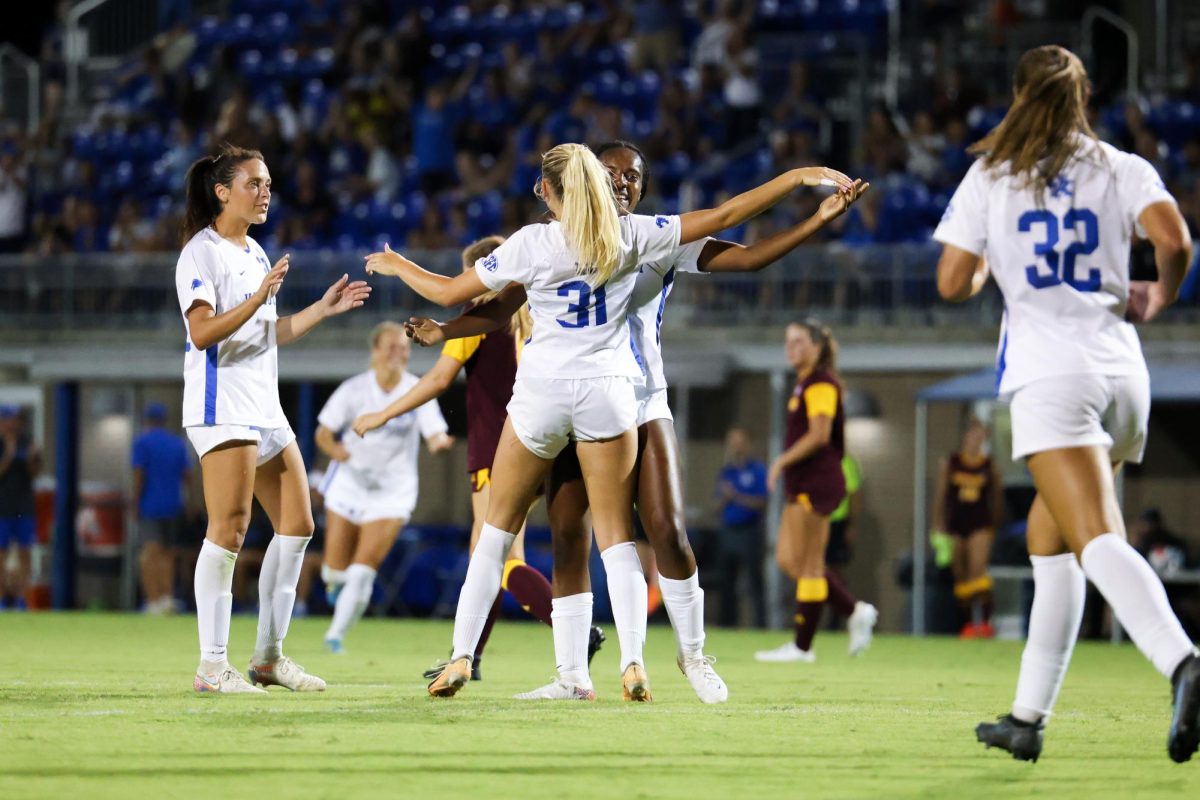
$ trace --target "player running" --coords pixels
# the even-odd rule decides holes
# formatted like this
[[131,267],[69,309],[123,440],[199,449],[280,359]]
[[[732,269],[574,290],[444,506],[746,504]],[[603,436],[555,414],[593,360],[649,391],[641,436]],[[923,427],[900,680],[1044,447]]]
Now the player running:
[[[962,301],[981,290],[990,269],[1004,297],[1006,310],[998,360],[998,392],[1011,404],[1013,459],[1025,459],[1038,492],[1029,514],[1027,540],[1036,590],[1011,713],[976,728],[978,741],[1010,751],[1016,759],[1037,760],[1042,748],[1044,726],[1061,687],[1082,617],[1086,577],[1094,583],[1141,652],[1172,682],[1174,709],[1168,740],[1169,756],[1178,763],[1190,759],[1200,740],[1200,658],[1169,606],[1165,590],[1155,572],[1128,542],[1114,487],[1114,473],[1124,461],[1141,461],[1146,441],[1150,397],[1148,373],[1133,322],[1148,322],[1175,301],[1190,259],[1191,238],[1174,200],[1149,162],[1099,142],[1087,122],[1088,78],[1080,59],[1060,46],[1043,46],[1024,53],[1016,69],[1013,101],[1003,121],[971,150],[980,155],[957,190],[933,238],[945,245],[938,267],[938,291],[947,300]],[[1158,282],[1130,285],[1129,272],[1130,239],[1136,234],[1154,245]]]
[[[290,266],[287,253],[272,266],[261,247],[246,233],[251,225],[265,222],[271,200],[271,178],[260,152],[227,146],[217,154],[193,162],[186,177],[185,243],[176,267],[176,285],[187,337],[185,346],[183,426],[200,459],[208,526],[194,575],[201,660],[193,681],[196,692],[242,693],[263,691],[252,684],[281,685],[294,691],[323,691],[326,682],[310,674],[281,652],[295,602],[295,589],[313,524],[305,466],[278,397],[277,347],[296,341],[324,319],[362,306],[371,291],[365,282],[339,278],[316,303],[293,315],[278,317],[275,299]],[[258,634],[248,681],[227,661],[234,566],[256,497],[276,529],[260,572]]]
[[[714,209],[675,216],[620,216],[610,178],[594,154],[581,144],[557,145],[544,155],[538,190],[557,221],[522,228],[472,271],[452,278],[435,275],[390,251],[369,256],[367,271],[398,275],[423,296],[446,307],[517,281],[527,289],[535,330],[526,347],[493,471],[493,491],[487,517],[460,596],[451,663],[429,687],[430,694],[451,696],[468,681],[475,644],[499,585],[505,556],[537,489],[553,461],[573,434],[591,507],[593,526],[605,565],[620,646],[624,697],[644,702],[651,698],[642,655],[646,626],[646,584],[632,540],[633,469],[637,451],[637,399],[635,385],[642,374],[629,345],[626,314],[640,264],[661,262],[676,248],[753,217],[801,185],[833,181],[846,193],[854,190],[850,179],[829,169],[793,170]],[[556,654],[559,664],[570,664],[570,681],[582,694],[593,696],[586,658],[591,618],[591,596],[589,592],[554,599]]]
[[[703,598],[696,563],[686,532],[679,450],[668,400],[660,333],[663,313],[677,273],[757,271],[784,255],[840,214],[867,188],[857,184],[853,194],[836,193],[824,201],[817,215],[790,229],[750,247],[708,238],[680,246],[661,263],[643,264],[638,274],[629,317],[630,341],[646,379],[638,389],[638,458],[636,466],[637,509],[659,565],[659,583],[677,639],[677,663],[702,702],[717,703],[727,700],[728,690],[704,653]],[[590,591],[587,562],[591,539],[584,521],[588,508],[588,498],[572,446],[560,453],[551,472],[549,514],[555,537],[555,594],[568,596]],[[524,288],[513,286],[503,290],[494,302],[476,308],[442,326],[430,320],[412,320],[409,327],[424,345],[497,328],[511,308],[525,300]],[[648,182],[647,163],[639,148],[626,141],[613,141],[595,148],[601,163],[609,170],[619,205],[626,213],[635,211]],[[562,675],[546,686],[517,696],[521,699],[573,699],[580,696]]]
[[326,648],[335,653],[343,652],[343,638],[369,607],[377,572],[417,503],[419,440],[423,437],[431,454],[445,451],[454,444],[436,401],[419,404],[411,413],[397,414],[376,432],[364,436],[350,429],[351,423],[361,414],[387,407],[418,383],[418,377],[406,370],[412,348],[400,324],[384,321],[372,331],[370,369],[347,380],[335,390],[320,413],[315,439],[319,448],[332,460],[322,485],[327,523],[322,575],[336,600],[333,617],[324,638]]
[[847,495],[843,468],[845,419],[842,384],[836,370],[837,345],[829,328],[812,319],[790,324],[786,330],[786,353],[798,379],[788,402],[784,450],[773,462],[768,473],[768,485],[773,491],[782,477],[786,501],[778,529],[776,559],[782,570],[797,582],[794,639],[774,649],[755,653],[758,662],[815,662],[812,646],[826,601],[833,603],[841,615],[848,617],[849,653],[857,656],[869,647],[878,614],[874,606],[856,599],[834,573],[826,568],[825,555],[829,539],[830,517]]

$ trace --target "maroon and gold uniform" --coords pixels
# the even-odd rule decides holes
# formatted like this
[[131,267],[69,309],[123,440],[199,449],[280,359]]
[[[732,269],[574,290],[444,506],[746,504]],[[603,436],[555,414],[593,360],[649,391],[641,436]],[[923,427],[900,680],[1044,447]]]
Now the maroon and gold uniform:
[[830,441],[806,458],[785,468],[783,475],[785,491],[789,502],[799,503],[807,509],[823,516],[831,515],[846,495],[845,479],[841,463],[844,453],[844,412],[840,384],[832,372],[816,370],[798,381],[788,403],[784,449],[791,447],[809,431],[810,417],[823,415],[832,417],[833,423]]
[[978,459],[968,459],[955,452],[948,461],[948,484],[945,488],[945,517],[948,534],[965,537],[978,530],[993,528],[994,523],[994,510],[992,506],[992,463],[990,457],[985,456]]
[[468,424],[467,460],[473,492],[479,491],[490,482],[490,471],[507,414],[506,407],[511,398],[516,375],[519,352],[522,342],[518,341],[510,329],[506,328],[487,334],[447,341],[441,353],[464,365],[467,373],[466,411]]

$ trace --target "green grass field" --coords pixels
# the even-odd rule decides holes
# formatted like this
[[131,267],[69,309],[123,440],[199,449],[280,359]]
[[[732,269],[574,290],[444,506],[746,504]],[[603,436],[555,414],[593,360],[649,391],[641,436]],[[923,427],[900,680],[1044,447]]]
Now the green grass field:
[[[301,696],[274,689],[269,696],[194,696],[190,688],[196,645],[193,619],[84,614],[0,616],[0,798],[357,798],[361,797],[572,798],[726,798],[760,796],[828,798],[1190,797],[1200,793],[1200,760],[1177,766],[1165,756],[1168,686],[1131,648],[1089,643],[1079,647],[1039,764],[1021,763],[974,743],[973,725],[1008,708],[1020,653],[1018,643],[884,637],[860,660],[846,657],[844,636],[821,634],[816,665],[759,665],[751,652],[781,642],[781,633],[711,631],[708,646],[731,690],[728,705],[700,705],[675,666],[670,629],[652,626],[647,657],[656,702],[648,706],[621,703],[615,634],[593,664],[598,703],[521,703],[507,698],[550,679],[554,663],[549,632],[535,623],[500,623],[493,636],[482,680],[452,700],[428,699],[418,673],[448,647],[450,623],[368,620],[350,634],[345,656],[325,655],[319,643],[326,619],[302,619],[293,624],[287,652],[330,683],[327,693]],[[234,619],[231,652],[242,669],[253,645],[254,621]]]

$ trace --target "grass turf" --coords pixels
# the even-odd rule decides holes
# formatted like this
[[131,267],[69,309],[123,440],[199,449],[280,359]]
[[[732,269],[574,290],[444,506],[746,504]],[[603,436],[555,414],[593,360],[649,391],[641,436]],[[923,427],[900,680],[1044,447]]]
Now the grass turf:
[[[546,682],[554,672],[550,632],[535,623],[500,623],[492,638],[482,680],[451,701],[427,698],[419,672],[448,648],[449,622],[367,620],[351,633],[344,656],[322,652],[323,619],[294,621],[287,652],[331,685],[324,694],[296,695],[274,687],[269,696],[194,696],[190,689],[196,646],[193,619],[88,614],[7,615],[0,618],[0,798],[357,798],[361,797],[652,798],[749,797],[752,793],[814,798],[1185,797],[1200,793],[1200,758],[1183,766],[1170,763],[1164,748],[1169,709],[1167,685],[1130,645],[1084,644],[1078,649],[1040,763],[1024,764],[974,742],[973,725],[1008,709],[1018,665],[1020,643],[882,637],[862,659],[848,659],[843,635],[820,634],[817,664],[755,664],[752,651],[780,643],[780,632],[710,631],[708,645],[732,694],[726,706],[700,705],[675,666],[673,639],[667,627],[651,627],[647,656],[655,701],[651,706],[621,703],[615,632],[592,666],[599,699],[595,704],[518,702],[510,695]],[[231,638],[236,667],[243,670],[254,641],[254,619],[236,617]]]

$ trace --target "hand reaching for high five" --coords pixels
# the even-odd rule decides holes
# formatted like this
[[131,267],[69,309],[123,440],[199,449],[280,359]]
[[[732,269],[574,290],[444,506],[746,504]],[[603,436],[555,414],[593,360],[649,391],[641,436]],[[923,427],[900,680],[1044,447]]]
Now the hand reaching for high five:
[[828,197],[819,205],[818,213],[823,222],[830,222],[843,214],[852,205],[868,191],[870,184],[859,179],[854,181],[849,191],[840,190]]
[[322,298],[321,305],[324,316],[329,317],[338,315],[362,306],[371,293],[371,287],[364,281],[349,282],[349,275],[345,274],[327,289]]
[[408,337],[422,346],[431,346],[445,342],[445,335],[441,324],[431,319],[413,317],[403,324]]

